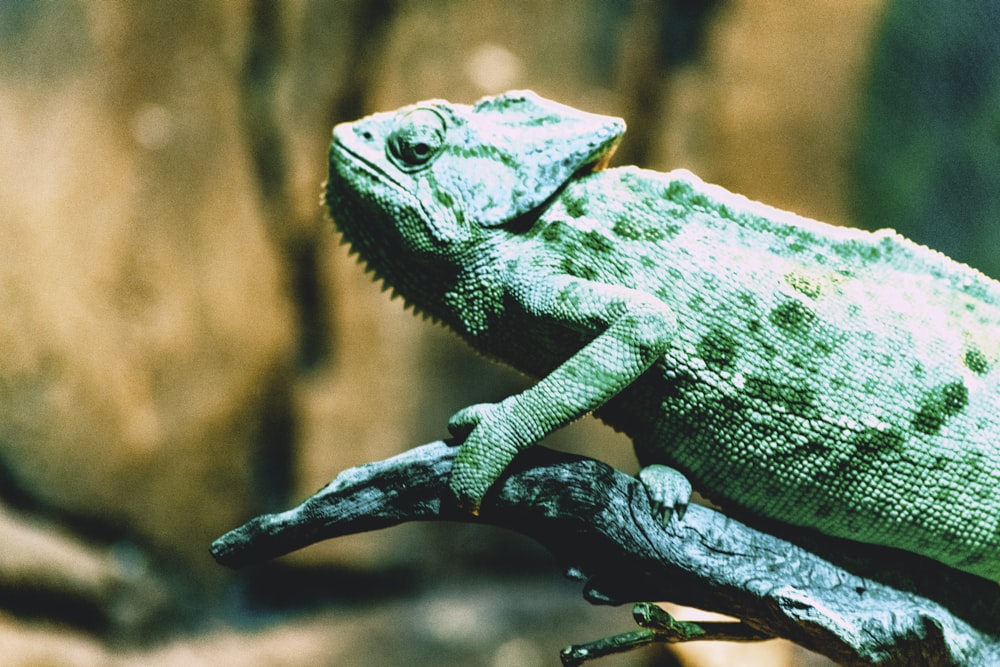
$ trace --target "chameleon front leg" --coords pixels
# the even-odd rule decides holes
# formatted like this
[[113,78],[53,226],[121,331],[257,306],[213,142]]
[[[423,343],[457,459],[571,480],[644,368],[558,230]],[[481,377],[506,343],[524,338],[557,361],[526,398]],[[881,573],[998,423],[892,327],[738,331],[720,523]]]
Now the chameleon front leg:
[[518,299],[530,315],[565,323],[566,328],[603,328],[594,339],[533,386],[498,403],[474,405],[457,413],[449,422],[449,429],[462,443],[453,466],[450,488],[462,506],[476,513],[485,494],[518,452],[522,451],[553,431],[600,407],[634,381],[664,353],[676,330],[676,319],[666,304],[635,290],[575,279],[566,278],[539,294],[537,283],[529,296]]

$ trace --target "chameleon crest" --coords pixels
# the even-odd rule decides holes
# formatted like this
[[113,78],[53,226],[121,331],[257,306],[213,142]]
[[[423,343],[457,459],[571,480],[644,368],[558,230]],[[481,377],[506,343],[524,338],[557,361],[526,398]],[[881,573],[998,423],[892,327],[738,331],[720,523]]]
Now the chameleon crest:
[[632,438],[644,470],[640,475],[664,520],[680,517],[690,492],[689,479],[727,509],[841,537],[905,549],[996,581],[1000,572],[1000,283],[885,229],[874,233],[834,227],[749,201],[682,171],[659,173],[630,167],[603,169],[625,127],[621,120],[578,111],[519,91],[467,106],[433,100],[335,127],[326,199],[338,228],[370,267],[410,304],[445,323],[478,349],[538,378],[537,385],[497,403],[471,406],[456,414],[448,425],[461,443],[450,484],[459,501],[473,510],[516,453],[590,411]]

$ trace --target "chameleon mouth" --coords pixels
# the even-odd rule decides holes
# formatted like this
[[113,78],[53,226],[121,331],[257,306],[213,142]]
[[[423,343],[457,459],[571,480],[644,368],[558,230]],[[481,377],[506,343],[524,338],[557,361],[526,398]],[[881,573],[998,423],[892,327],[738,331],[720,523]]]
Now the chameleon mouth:
[[335,137],[331,145],[330,156],[330,166],[354,165],[355,169],[359,167],[367,171],[380,180],[396,183],[396,181],[388,171],[365,153],[364,149],[352,145],[350,141],[336,134],[338,128],[335,128]]

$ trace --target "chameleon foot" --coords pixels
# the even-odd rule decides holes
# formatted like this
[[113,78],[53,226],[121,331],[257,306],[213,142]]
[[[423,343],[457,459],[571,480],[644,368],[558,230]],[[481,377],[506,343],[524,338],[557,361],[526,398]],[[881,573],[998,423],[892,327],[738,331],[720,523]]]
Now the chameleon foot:
[[647,490],[651,505],[653,515],[662,525],[666,525],[675,513],[678,521],[682,520],[690,500],[692,489],[691,483],[683,474],[672,468],[661,465],[650,465],[641,470],[638,477]]
[[449,486],[460,507],[477,516],[484,496],[519,451],[518,441],[510,429],[504,403],[473,405],[458,412],[450,419],[448,427],[454,438],[452,444],[459,444],[459,451],[454,461]]

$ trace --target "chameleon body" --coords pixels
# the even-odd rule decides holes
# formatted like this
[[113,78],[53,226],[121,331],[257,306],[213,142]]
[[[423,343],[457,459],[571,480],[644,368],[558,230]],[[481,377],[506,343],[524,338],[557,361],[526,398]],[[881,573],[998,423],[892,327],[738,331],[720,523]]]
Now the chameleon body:
[[[472,106],[431,101],[335,127],[326,199],[337,227],[375,273],[419,311],[445,323],[478,349],[540,379],[533,387],[497,403],[472,406],[453,416],[450,427],[462,441],[450,483],[459,500],[474,509],[516,453],[590,411],[632,438],[641,463],[670,465],[724,507],[854,540],[901,548],[996,581],[1000,573],[1000,282],[885,229],[874,233],[826,225],[750,201],[683,171],[661,173],[630,167],[603,169],[624,129],[623,121],[562,106],[525,91],[487,98]],[[684,507],[685,485],[659,485],[652,474],[647,485],[660,505]]]

